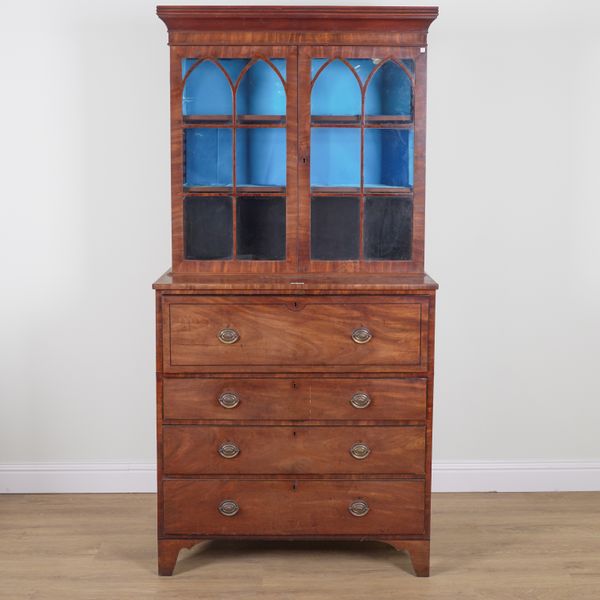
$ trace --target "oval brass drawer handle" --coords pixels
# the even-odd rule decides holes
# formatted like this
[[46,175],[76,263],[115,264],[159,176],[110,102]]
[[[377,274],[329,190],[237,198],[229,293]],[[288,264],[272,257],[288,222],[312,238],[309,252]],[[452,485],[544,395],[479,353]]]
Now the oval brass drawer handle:
[[355,500],[349,505],[348,509],[351,514],[356,517],[362,517],[366,515],[370,510],[367,502],[363,500]]
[[237,342],[240,338],[239,333],[234,329],[229,328],[225,328],[220,331],[218,336],[219,341],[225,344],[233,344]]
[[232,442],[225,442],[220,445],[218,450],[219,454],[224,458],[229,459],[235,458],[240,452],[240,448],[236,444]]
[[369,447],[365,444],[361,443],[356,443],[350,448],[350,453],[352,457],[358,460],[362,460],[368,457],[371,451]]
[[221,502],[218,507],[219,512],[223,515],[229,517],[233,516],[237,514],[239,510],[239,505],[233,500],[228,500],[228,499]]
[[350,400],[351,405],[355,408],[362,409],[366,408],[370,405],[371,401],[369,395],[363,392],[358,392],[354,394]]
[[218,401],[221,406],[227,409],[231,409],[237,407],[240,401],[237,394],[232,392],[224,392],[219,396]]
[[373,336],[371,332],[366,328],[356,328],[352,333],[352,338],[355,343],[362,344],[367,343],[371,340]]

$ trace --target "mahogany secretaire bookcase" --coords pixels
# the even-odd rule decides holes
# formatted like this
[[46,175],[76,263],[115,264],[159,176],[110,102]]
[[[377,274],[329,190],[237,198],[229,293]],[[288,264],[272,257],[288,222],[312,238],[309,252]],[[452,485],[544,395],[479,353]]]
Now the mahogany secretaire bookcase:
[[409,552],[417,576],[429,573],[432,412],[436,283],[424,273],[425,136],[427,29],[437,15],[437,7],[224,7],[160,6],[157,13],[168,27],[170,51],[172,214],[172,269],[155,283],[157,306],[158,526],[159,574],[171,575],[180,549],[213,538],[381,540]]

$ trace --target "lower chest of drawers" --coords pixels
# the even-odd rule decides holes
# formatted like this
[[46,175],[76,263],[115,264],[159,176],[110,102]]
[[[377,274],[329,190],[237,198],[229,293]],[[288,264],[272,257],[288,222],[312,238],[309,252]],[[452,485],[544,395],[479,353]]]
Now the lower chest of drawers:
[[429,535],[433,298],[423,295],[356,297],[219,297],[159,294],[158,329],[159,537],[165,543],[228,536],[254,537],[323,538],[341,537],[397,540],[427,540]]

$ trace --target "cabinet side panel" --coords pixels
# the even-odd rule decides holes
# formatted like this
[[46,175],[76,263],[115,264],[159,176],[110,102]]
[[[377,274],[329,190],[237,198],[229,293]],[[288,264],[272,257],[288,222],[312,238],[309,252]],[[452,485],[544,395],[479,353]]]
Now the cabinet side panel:
[[163,345],[163,334],[162,330],[163,326],[162,309],[162,293],[157,291],[156,294],[156,369],[156,432],[157,454],[157,531],[159,538],[162,535],[164,518],[163,511],[163,491],[162,482],[163,472],[162,449],[163,442],[162,435],[163,407],[163,380],[162,369],[163,359],[162,355]]
[[430,534],[431,514],[431,495],[432,473],[432,448],[433,408],[435,349],[435,306],[436,298],[435,294],[430,298],[429,307],[429,316],[428,323],[429,327],[428,342],[428,373],[427,396],[426,423],[426,454],[425,477],[425,527],[426,535],[429,539]]

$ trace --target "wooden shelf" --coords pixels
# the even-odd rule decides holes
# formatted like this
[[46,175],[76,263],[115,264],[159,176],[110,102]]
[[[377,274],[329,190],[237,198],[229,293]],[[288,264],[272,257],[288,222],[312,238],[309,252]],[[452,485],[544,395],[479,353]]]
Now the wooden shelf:
[[[364,128],[413,128],[413,121],[411,115],[365,115]],[[363,124],[360,115],[342,116],[312,115],[311,122],[312,127],[351,127],[360,128]]]
[[[286,123],[286,115],[244,115],[237,115],[236,126],[241,127],[285,127]],[[232,115],[183,115],[183,122],[185,126],[194,127],[219,127],[224,126],[233,127],[233,121]]]
[[251,195],[274,194],[285,194],[286,190],[286,186],[238,186],[236,190],[238,194],[243,195]]
[[[311,195],[320,196],[334,195],[336,196],[345,195],[352,196],[360,195],[361,192],[360,187],[342,187],[338,186],[334,187],[322,186],[313,186],[311,189]],[[363,195],[393,195],[404,196],[413,194],[413,189],[406,187],[397,187],[393,186],[385,187],[369,187],[365,186],[363,189]]]
[[337,195],[337,196],[346,194],[349,195],[355,195],[360,194],[360,187],[352,186],[354,187],[346,187],[338,186],[334,187],[324,186],[311,186],[311,194],[316,195]]
[[230,124],[232,123],[232,115],[184,115],[183,120],[184,124],[213,124],[217,123]]
[[233,194],[233,186],[184,186],[183,189],[185,194],[220,195],[226,194],[229,195]]
[[[285,195],[286,191],[286,186],[236,186],[235,195]],[[233,186],[184,186],[184,193],[192,195],[227,195],[231,196],[235,194]]]
[[378,187],[370,187],[364,186],[364,195],[400,195],[404,196],[408,195],[412,195],[413,191],[411,188],[405,187],[388,186]]
[[237,115],[237,123],[241,125],[252,125],[269,126],[267,125],[278,126],[285,125],[286,121],[286,115],[245,115]]
[[361,119],[361,115],[311,115],[311,121],[314,126],[318,126],[324,123],[330,124],[331,123],[336,123],[353,124],[360,125]]
[[365,119],[367,123],[376,121],[379,122],[383,121],[387,122],[402,123],[412,123],[412,115],[366,115]]

